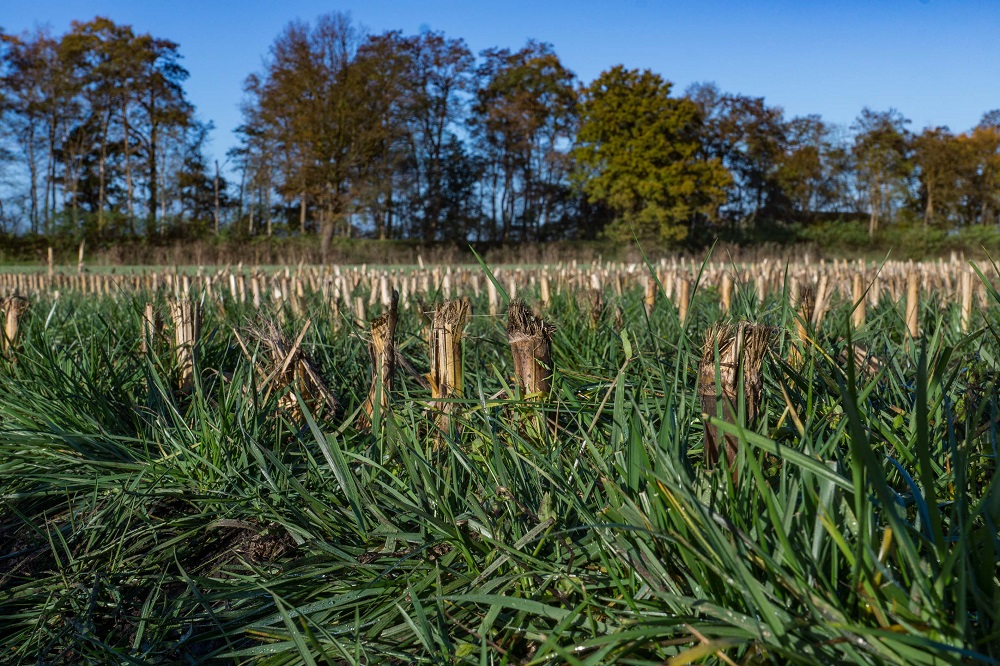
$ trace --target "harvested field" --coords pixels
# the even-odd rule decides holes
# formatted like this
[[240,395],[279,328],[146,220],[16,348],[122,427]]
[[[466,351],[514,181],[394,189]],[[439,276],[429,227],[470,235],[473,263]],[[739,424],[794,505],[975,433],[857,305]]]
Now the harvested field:
[[1000,488],[996,476],[1000,414],[1000,298],[996,270],[955,260],[931,263],[674,263],[387,269],[352,266],[242,267],[122,274],[0,273],[0,619],[0,661],[7,663],[629,663],[962,664],[1000,660]]

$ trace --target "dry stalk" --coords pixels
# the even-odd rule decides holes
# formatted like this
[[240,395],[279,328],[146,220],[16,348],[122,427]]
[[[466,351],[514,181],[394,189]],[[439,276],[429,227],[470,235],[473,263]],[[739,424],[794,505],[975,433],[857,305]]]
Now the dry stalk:
[[816,291],[810,286],[801,286],[799,292],[796,303],[800,321],[799,331],[805,332],[805,324],[812,322],[814,315],[816,304]]
[[178,366],[180,370],[179,385],[182,390],[188,391],[192,389],[194,384],[194,352],[196,343],[200,334],[201,316],[201,308],[199,303],[193,301],[185,295],[179,299],[171,302],[171,316],[174,325],[175,339],[175,352]]
[[9,357],[17,343],[21,318],[28,309],[29,301],[16,293],[8,298],[0,298],[0,311],[3,315],[3,329],[0,338],[0,352]]
[[355,303],[354,312],[356,320],[359,326],[363,325],[366,319],[365,304],[364,298],[358,295],[355,299]]
[[864,378],[869,379],[875,376],[881,369],[883,364],[879,358],[871,353],[864,347],[858,344],[854,344],[851,348],[842,350],[837,359],[838,365],[842,368],[846,367],[849,362],[853,362],[855,368]]
[[145,354],[149,353],[156,348],[156,342],[162,335],[164,323],[162,318],[152,302],[145,303],[142,321],[142,337],[140,341],[140,349],[141,353]]
[[731,307],[732,299],[732,291],[733,283],[732,276],[727,272],[722,273],[722,279],[720,293],[720,304],[723,313],[728,313]]
[[589,289],[577,292],[576,300],[579,310],[588,316],[589,326],[593,329],[598,327],[603,317],[605,306],[602,291],[595,289]]
[[498,311],[498,301],[499,299],[497,290],[493,280],[488,280],[487,283],[488,302],[489,314],[494,317]]
[[644,305],[647,315],[650,315],[655,304],[657,284],[656,279],[652,274],[646,277],[645,285],[644,300]]
[[[258,388],[265,393],[265,400],[272,391],[282,392],[278,405],[288,411],[297,422],[302,419],[301,409],[290,387],[296,388],[311,413],[318,417],[333,415],[339,410],[339,403],[306,353],[301,347],[302,341],[311,324],[311,320],[307,320],[295,341],[291,343],[273,320],[261,317],[258,322],[247,327],[246,334],[250,340],[256,340],[261,346],[266,363],[258,363],[257,368],[263,379]],[[253,361],[250,350],[243,344],[244,353]]]
[[961,303],[960,322],[962,333],[968,333],[972,315],[973,294],[972,285],[972,274],[966,271],[961,274],[960,282],[961,292]]
[[523,301],[513,300],[508,307],[507,335],[512,354],[517,384],[523,397],[546,401],[551,391],[552,364],[551,355],[551,341],[554,327],[533,314]]
[[918,317],[919,309],[919,294],[918,277],[916,271],[910,271],[907,277],[907,285],[905,317],[908,335],[912,339],[920,338],[919,321]]
[[[432,316],[429,334],[430,354],[430,372],[428,376],[431,387],[432,400],[441,401],[462,396],[463,390],[462,343],[463,331],[471,313],[471,305],[467,299],[449,301],[436,305]],[[438,424],[443,431],[450,429],[451,415],[455,410],[455,403],[439,402],[441,414]]]
[[815,296],[810,320],[815,328],[819,327],[821,323],[829,304],[830,297],[829,282],[829,277],[825,274],[820,277],[815,293]]
[[678,316],[682,327],[686,321],[690,298],[690,282],[685,278],[680,278],[678,282],[678,294],[677,298],[678,312]]
[[864,326],[866,318],[866,300],[862,276],[861,274],[854,274],[852,280],[852,298],[855,308],[852,314],[852,325],[856,328],[860,328]]
[[796,339],[791,346],[789,354],[789,360],[792,365],[796,365],[802,361],[808,336],[808,326],[813,318],[815,306],[815,292],[811,286],[800,286],[795,299],[795,304],[797,315],[795,324],[796,328]]
[[[730,323],[716,324],[707,332],[699,369],[699,394],[703,413],[710,416],[717,416],[730,424],[738,421],[738,391],[742,379],[746,419],[745,426],[750,427],[758,418],[762,397],[762,386],[761,365],[775,334],[772,328],[743,321],[736,324]],[[705,432],[705,450],[707,467],[712,467],[718,462],[720,438],[725,440],[727,461],[735,476],[735,464],[738,447],[738,437],[706,425]]]
[[399,295],[396,290],[392,290],[389,296],[388,311],[371,322],[371,339],[369,343],[369,354],[372,364],[372,374],[370,390],[364,405],[364,414],[359,421],[362,428],[372,424],[376,401],[383,415],[388,411],[395,373],[397,354],[395,348],[394,337],[398,316],[398,305]]
[[542,306],[546,308],[550,306],[551,303],[549,279],[547,274],[543,273],[540,277],[540,290]]

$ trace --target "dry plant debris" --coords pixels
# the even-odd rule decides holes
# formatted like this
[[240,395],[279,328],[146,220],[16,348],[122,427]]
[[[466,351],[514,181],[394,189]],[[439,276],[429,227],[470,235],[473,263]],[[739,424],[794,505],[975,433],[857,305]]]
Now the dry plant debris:
[[512,354],[517,384],[525,397],[534,397],[540,399],[547,399],[551,390],[552,363],[551,354],[551,340],[555,328],[535,315],[523,301],[515,299],[508,305],[507,335]]
[[[776,333],[773,328],[744,321],[716,324],[707,331],[700,361],[698,390],[703,413],[712,416],[719,416],[726,422],[738,422],[739,388],[742,382],[746,420],[745,425],[749,426],[755,422],[758,416],[762,399],[763,382],[761,372],[762,363]],[[727,459],[731,467],[734,465],[738,449],[738,438],[731,434],[724,434],[718,429],[705,425],[705,444],[706,464],[711,467],[718,463],[720,438],[725,441]]]
[[[316,416],[332,416],[338,412],[340,404],[314,364],[302,348],[302,341],[311,324],[308,319],[294,342],[290,342],[273,320],[263,317],[247,327],[244,334],[248,340],[239,339],[245,354],[252,360],[257,359],[257,368],[263,379],[258,387],[265,393],[265,398],[275,391],[282,392],[278,406],[288,411],[297,422],[302,419],[301,409],[291,389],[297,389],[310,412]],[[257,342],[262,350],[263,362],[260,355],[254,357],[247,346],[247,341]]]

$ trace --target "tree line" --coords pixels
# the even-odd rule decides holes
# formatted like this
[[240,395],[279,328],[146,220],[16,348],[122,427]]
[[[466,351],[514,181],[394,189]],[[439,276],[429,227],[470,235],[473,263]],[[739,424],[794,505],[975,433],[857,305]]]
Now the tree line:
[[67,33],[55,38],[46,29],[21,35],[0,34],[0,174],[3,190],[0,231],[114,239],[198,232],[213,213],[215,183],[207,171],[203,148],[212,126],[199,122],[182,86],[189,74],[181,65],[178,43],[137,32],[102,17],[86,22],[74,22]]
[[104,240],[315,235],[325,250],[336,237],[503,243],[602,238],[646,240],[668,246],[705,244],[717,238],[746,242],[819,222],[864,220],[872,237],[890,223],[946,229],[1000,224],[1000,109],[986,113],[976,127],[958,134],[943,126],[913,131],[901,112],[863,109],[849,128],[825,122],[818,114],[791,118],[763,98],[723,92],[711,83],[693,85],[681,94],[657,72],[613,66],[588,83],[581,82],[548,44],[531,40],[520,49],[490,48],[475,55],[463,40],[435,32],[366,34],[343,13],[289,23],[272,43],[262,68],[246,77],[238,144],[224,160],[236,176],[230,183],[204,153],[212,124],[201,121],[187,95],[179,45],[103,18],[75,23],[60,37],[43,30],[0,38],[0,233]]

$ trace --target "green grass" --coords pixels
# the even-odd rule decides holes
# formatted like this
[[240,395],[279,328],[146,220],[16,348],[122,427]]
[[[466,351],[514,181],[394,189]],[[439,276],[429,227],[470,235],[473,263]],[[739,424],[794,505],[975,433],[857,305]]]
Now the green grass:
[[[454,430],[436,434],[426,392],[413,377],[401,377],[391,414],[377,415],[371,432],[351,425],[367,393],[368,359],[362,333],[315,300],[306,347],[345,407],[333,420],[295,422],[278,407],[278,394],[264,399],[231,330],[254,315],[249,306],[206,307],[195,390],[187,396],[174,391],[177,370],[167,349],[148,359],[137,353],[142,302],[72,297],[34,303],[15,362],[0,359],[0,663],[608,664],[715,663],[764,664],[961,664],[1000,661],[1000,490],[997,479],[999,307],[986,308],[969,336],[958,332],[958,307],[935,296],[922,303],[923,341],[906,345],[901,309],[886,302],[871,310],[864,329],[849,331],[850,303],[835,304],[798,367],[785,364],[795,323],[786,299],[737,294],[736,314],[779,327],[774,355],[765,360],[763,420],[755,429],[723,425],[741,438],[737,484],[723,466],[709,471],[702,464],[703,426],[695,385],[703,332],[720,317],[715,294],[698,291],[682,330],[674,309],[662,300],[647,318],[638,291],[610,301],[605,323],[593,330],[571,296],[557,296],[545,316],[555,325],[553,402],[547,407],[515,399],[502,320],[476,315],[466,333],[466,395]],[[427,371],[427,351],[415,311],[401,313],[396,343],[417,371]],[[836,359],[850,339],[868,348],[882,363],[877,376],[862,376]],[[624,330],[613,327],[613,308],[622,307]],[[290,336],[302,326],[286,311]]]

